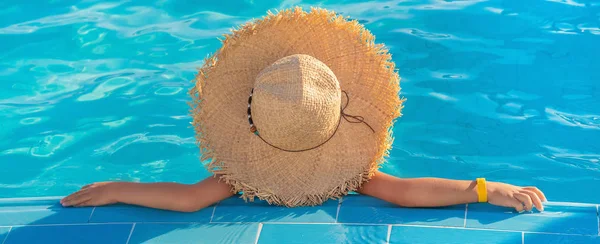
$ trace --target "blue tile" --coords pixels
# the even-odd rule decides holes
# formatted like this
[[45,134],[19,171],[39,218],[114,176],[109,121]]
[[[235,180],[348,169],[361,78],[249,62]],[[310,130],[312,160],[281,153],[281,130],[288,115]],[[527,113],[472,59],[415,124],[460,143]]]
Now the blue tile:
[[103,223],[126,222],[209,222],[213,212],[214,207],[209,207],[196,212],[190,213],[179,212],[155,209],[129,205],[113,205],[101,207],[97,207],[94,211],[93,215],[91,216],[90,223]]
[[468,206],[467,217],[467,227],[493,229],[537,232],[598,235],[598,227],[596,207],[591,205],[579,205],[573,204],[565,206],[548,203],[544,206],[545,212],[537,212],[515,213],[512,209],[494,206],[489,204],[472,204]]
[[574,235],[552,234],[548,234],[526,233],[524,237],[524,243],[527,244],[541,243],[548,244],[576,244],[574,243],[581,244],[600,244],[600,236],[588,236]]
[[434,244],[440,243],[449,244],[474,244],[485,243],[522,244],[522,236],[521,232],[490,231],[484,230],[473,230],[458,228],[445,228],[423,227],[393,226],[390,238],[390,244],[411,244],[416,243],[425,244],[429,243]]
[[37,199],[3,199],[0,202],[0,226],[25,225],[59,224],[70,224],[87,223],[92,212],[92,208],[65,208],[60,205],[58,199],[52,199],[41,198]]
[[39,243],[48,244],[46,243],[76,244],[87,243],[85,244],[102,243],[126,243],[130,233],[132,226],[131,224],[86,224],[82,225],[70,225],[36,226],[13,227],[9,235],[4,244],[19,244],[23,243],[32,244]]
[[365,196],[348,196],[343,199],[339,214],[338,222],[343,223],[366,223],[389,224],[413,224],[435,226],[449,226],[462,227],[464,224],[465,205],[459,205],[442,208],[403,208],[379,199]]
[[6,238],[8,236],[8,232],[9,233],[11,228],[9,227],[0,227],[0,243],[3,243]]
[[280,222],[329,223],[334,223],[336,217],[339,201],[335,200],[326,201],[322,206],[308,207],[301,207],[289,208],[271,205],[264,201],[246,202],[239,198],[230,198],[221,202],[217,205],[213,221],[216,222]]
[[388,226],[382,225],[369,225],[371,226],[359,225],[327,224],[273,224],[264,224],[259,239],[259,244],[275,244],[284,243],[288,244],[303,243],[312,244],[317,243],[321,244],[336,243],[385,243],[387,236]]
[[146,243],[208,243],[212,244],[220,243],[253,244],[255,243],[258,231],[258,224],[136,224],[132,235],[129,244]]

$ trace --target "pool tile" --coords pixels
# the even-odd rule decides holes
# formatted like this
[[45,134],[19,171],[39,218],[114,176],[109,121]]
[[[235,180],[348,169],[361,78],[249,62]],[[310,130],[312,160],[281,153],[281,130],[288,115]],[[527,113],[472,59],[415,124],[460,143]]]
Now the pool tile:
[[11,228],[9,227],[0,227],[0,244],[4,242],[4,241],[8,235],[8,232],[9,234]]
[[136,224],[132,235],[129,244],[146,243],[206,243],[215,244],[220,243],[227,244],[231,243],[242,244],[254,244],[256,240],[258,229],[258,224]]
[[0,201],[0,226],[27,225],[58,224],[72,224],[87,223],[93,208],[65,208],[60,205],[58,201],[54,199],[48,200],[43,198],[40,200],[19,200],[7,199]]
[[317,243],[321,244],[336,243],[386,243],[387,234],[388,230],[388,226],[382,225],[354,225],[332,224],[279,224],[272,223],[268,224],[264,224],[261,231],[258,244],[275,244],[284,243],[288,244],[299,243]]
[[472,204],[468,206],[466,227],[521,231],[538,232],[575,234],[598,235],[598,227],[596,207],[592,205],[577,204],[563,205],[553,204],[547,203],[544,208],[544,212],[515,213],[512,209],[494,206],[489,204]]
[[258,201],[246,203],[240,198],[229,198],[219,203],[216,208],[213,222],[290,222],[319,223],[334,223],[335,221],[339,201],[335,200],[326,201],[322,206],[308,207],[301,207],[289,208],[271,205],[264,201]]
[[196,212],[188,213],[154,209],[129,205],[110,205],[112,206],[98,207],[96,208],[91,216],[90,223],[103,223],[126,222],[130,223],[133,222],[209,222],[213,212],[214,207],[209,207]]
[[535,244],[535,243],[554,244],[600,244],[600,236],[589,236],[575,235],[553,234],[547,234],[529,233],[524,234],[524,244]]
[[13,227],[9,235],[4,244],[19,244],[23,243],[32,244],[40,243],[41,244],[53,243],[70,244],[79,244],[83,243],[90,244],[96,243],[100,244],[109,243],[126,243],[132,228],[132,224],[85,224],[83,225],[35,226]]
[[403,226],[393,226],[392,229],[389,244],[411,244],[415,243],[426,244],[430,243],[433,244],[441,243],[448,244],[468,244],[491,243],[514,244],[522,244],[522,236],[521,232],[490,231],[484,230],[473,230],[458,228],[415,227]]
[[442,208],[403,208],[379,199],[365,196],[348,196],[343,199],[339,214],[338,222],[343,223],[366,223],[389,224],[412,224],[434,226],[447,226],[462,227],[464,224],[465,205],[459,205]]

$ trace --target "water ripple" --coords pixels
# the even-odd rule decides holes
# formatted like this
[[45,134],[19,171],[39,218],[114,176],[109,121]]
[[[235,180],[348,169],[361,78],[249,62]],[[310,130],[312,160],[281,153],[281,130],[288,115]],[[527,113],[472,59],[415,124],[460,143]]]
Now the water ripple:
[[74,12],[66,14],[55,15],[12,25],[0,29],[0,34],[25,34],[37,31],[41,29],[77,23],[81,23],[97,21],[103,18],[107,18],[105,14],[97,11],[100,10],[109,9],[119,5],[120,4],[98,4],[91,8],[80,10],[73,8]]
[[[37,81],[37,85],[29,90],[32,95],[22,95],[0,100],[0,105],[26,105],[55,103],[76,93],[81,89],[90,89],[89,83],[101,82],[93,91],[87,94],[80,96],[77,100],[84,101],[95,100],[105,97],[109,92],[125,86],[132,83],[135,78],[137,87],[142,86],[153,82],[152,80],[139,78],[151,76],[158,70],[128,69],[122,69],[108,72],[92,73],[79,73],[57,74],[47,75],[45,79],[41,79]],[[38,109],[39,105],[33,108],[24,108],[27,110]],[[92,65],[86,68],[93,69],[94,67],[92,61]]]
[[[200,11],[196,13],[179,17],[172,16],[163,10],[148,6],[132,6],[126,7],[124,12],[115,10],[121,8],[124,3],[101,3],[88,8],[80,9],[73,7],[69,13],[55,15],[11,25],[0,29],[0,34],[23,34],[32,33],[43,29],[83,23],[78,30],[78,39],[82,47],[91,46],[102,43],[108,32],[103,32],[87,37],[100,28],[116,32],[125,37],[141,37],[135,40],[139,42],[148,42],[153,40],[153,36],[142,37],[153,33],[166,33],[173,37],[190,42],[185,48],[194,48],[194,40],[218,37],[228,31],[230,27],[239,25],[249,18],[228,15],[211,11]],[[93,48],[92,52],[96,54],[104,54],[110,46],[104,43]],[[223,28],[200,28],[196,26],[204,26],[208,23],[212,26],[219,25]],[[147,19],[152,19],[153,23],[148,23]],[[161,57],[154,53],[153,57]],[[124,14],[115,14],[119,12]]]
[[560,163],[567,166],[583,169],[596,172],[600,172],[600,154],[594,153],[582,153],[575,150],[567,149],[544,145],[543,147],[547,149],[550,152],[540,155],[543,157]]
[[573,6],[580,7],[584,7],[585,5],[586,4],[575,2],[577,1],[569,0],[545,0],[549,2],[554,2],[568,5]]
[[449,34],[440,33],[436,33],[426,32],[421,30],[415,29],[398,29],[393,31],[398,32],[409,34],[422,38],[427,39],[446,39],[455,38]]
[[549,120],[563,125],[574,127],[578,127],[583,129],[587,129],[600,130],[600,115],[588,114],[587,115],[581,114],[576,114],[559,111],[555,109],[551,108],[546,108],[545,112]]
[[176,145],[182,145],[195,146],[195,139],[192,137],[186,138],[182,138],[178,136],[174,135],[165,135],[147,136],[147,134],[134,134],[119,138],[117,141],[112,143],[101,148],[95,150],[95,155],[111,155],[124,148],[128,146],[133,144],[144,143],[164,143]]
[[42,121],[42,118],[38,117],[28,117],[30,118],[25,118],[20,120],[20,123],[23,125],[31,125],[36,124]]
[[154,92],[156,95],[167,96],[173,95],[177,94],[183,90],[183,88],[181,87],[162,87],[160,88]]
[[122,119],[109,121],[105,122],[102,122],[101,124],[108,127],[112,128],[116,128],[120,127],[133,120],[134,120],[134,118],[130,116],[131,117],[126,117]]
[[97,100],[105,97],[111,92],[115,90],[126,86],[133,83],[133,79],[128,77],[118,77],[116,78],[111,78],[108,80],[103,82],[99,85],[91,92],[83,95],[78,98],[77,97],[77,101],[86,101]]
[[38,146],[32,147],[29,152],[31,156],[38,157],[48,157],[54,154],[58,150],[65,147],[70,144],[71,144],[74,139],[74,135],[64,134],[53,135],[47,136],[42,140]]

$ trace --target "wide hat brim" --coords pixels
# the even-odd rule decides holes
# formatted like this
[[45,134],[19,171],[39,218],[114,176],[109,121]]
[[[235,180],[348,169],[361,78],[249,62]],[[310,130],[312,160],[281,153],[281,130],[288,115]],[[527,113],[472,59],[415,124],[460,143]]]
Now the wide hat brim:
[[[355,191],[375,173],[387,155],[393,141],[391,129],[395,119],[401,115],[403,99],[399,97],[400,88],[399,77],[389,54],[383,45],[375,44],[373,35],[356,21],[350,21],[328,10],[314,8],[309,12],[297,8],[285,10],[245,24],[224,37],[221,48],[205,61],[196,78],[195,85],[191,90],[193,122],[203,161],[210,172],[218,176],[232,187],[233,193],[241,193],[244,200],[252,200],[256,197],[273,204],[291,207],[320,204],[329,199],[341,197],[351,191]],[[341,88],[351,97],[345,113],[361,116],[373,128],[374,132],[362,124],[353,124],[342,120],[337,132],[327,143],[313,150],[302,152],[286,152],[269,146],[250,131],[246,112],[248,96],[260,71],[279,59],[294,54],[305,54],[316,58],[327,65],[338,79]]]

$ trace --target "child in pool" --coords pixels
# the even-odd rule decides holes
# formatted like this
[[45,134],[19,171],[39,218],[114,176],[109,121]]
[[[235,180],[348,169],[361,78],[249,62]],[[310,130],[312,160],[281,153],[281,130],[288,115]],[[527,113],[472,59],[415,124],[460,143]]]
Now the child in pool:
[[[205,62],[196,79],[195,87],[191,91],[194,98],[193,119],[203,157],[214,159],[207,167],[213,175],[195,184],[161,183],[106,182],[93,183],[61,200],[62,205],[78,207],[123,203],[168,210],[187,212],[197,211],[241,192],[244,199],[260,198],[276,204],[291,207],[296,206],[317,205],[330,198],[338,197],[352,191],[378,198],[403,207],[436,207],[481,202],[513,208],[517,211],[543,210],[544,193],[535,187],[523,187],[497,182],[428,178],[402,179],[379,171],[378,167],[391,145],[390,128],[395,118],[400,116],[403,101],[399,97],[399,79],[390,56],[382,46],[374,43],[374,37],[356,21],[348,21],[328,10],[314,9],[309,13],[297,8],[293,10],[284,10],[243,26],[226,37],[220,50]],[[350,97],[358,99],[350,105]]]

